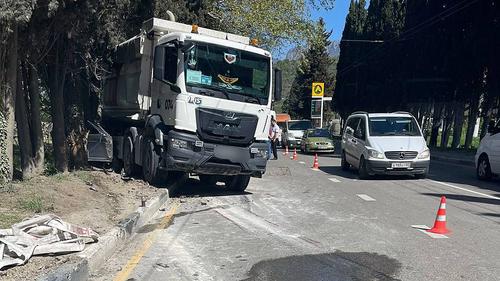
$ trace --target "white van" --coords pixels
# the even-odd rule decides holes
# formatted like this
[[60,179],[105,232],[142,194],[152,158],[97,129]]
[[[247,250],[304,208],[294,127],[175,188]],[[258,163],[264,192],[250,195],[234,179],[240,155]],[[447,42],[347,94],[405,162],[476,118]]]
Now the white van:
[[476,169],[477,177],[482,180],[490,180],[494,176],[500,175],[500,121],[495,125],[494,123],[489,125],[487,134],[483,137],[477,150],[475,157]]
[[359,177],[363,179],[375,174],[404,175],[414,175],[418,178],[425,178],[429,170],[430,156],[430,152],[423,137],[421,130],[413,116],[409,113],[404,112],[386,113],[377,113],[355,112],[347,119],[342,138],[341,164],[343,170],[347,170],[352,166],[359,170]]

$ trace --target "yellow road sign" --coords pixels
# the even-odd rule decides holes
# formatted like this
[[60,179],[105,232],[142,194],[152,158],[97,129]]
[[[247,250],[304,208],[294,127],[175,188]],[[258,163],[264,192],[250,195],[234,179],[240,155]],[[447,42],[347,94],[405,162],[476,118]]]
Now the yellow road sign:
[[312,97],[323,97],[324,95],[324,83],[320,82],[313,82],[312,85]]

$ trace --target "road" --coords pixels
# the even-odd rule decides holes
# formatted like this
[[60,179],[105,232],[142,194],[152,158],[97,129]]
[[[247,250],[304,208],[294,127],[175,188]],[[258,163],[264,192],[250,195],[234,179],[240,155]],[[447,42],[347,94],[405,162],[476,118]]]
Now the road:
[[[334,155],[320,156],[320,171],[311,170],[312,156],[300,155],[298,162],[283,158],[269,162],[268,173],[261,179],[253,179],[245,194],[230,194],[221,187],[208,187],[191,178],[179,191],[178,197],[172,199],[168,210],[161,212],[151,224],[143,227],[127,246],[118,252],[100,271],[93,273],[92,280],[309,280],[500,280],[500,182],[485,183],[475,180],[474,168],[432,161],[429,179],[419,180],[403,177],[394,178],[380,177],[363,181],[357,179],[356,171],[344,172],[340,169],[340,159]],[[433,225],[441,194],[446,196],[448,227],[452,232],[442,239],[432,237],[411,225]]]

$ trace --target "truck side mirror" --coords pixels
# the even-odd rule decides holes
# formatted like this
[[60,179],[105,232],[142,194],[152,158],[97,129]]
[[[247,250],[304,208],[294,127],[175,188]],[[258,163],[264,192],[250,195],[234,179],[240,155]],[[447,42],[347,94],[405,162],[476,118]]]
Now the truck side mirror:
[[275,68],[274,71],[274,101],[280,101],[282,98],[282,71],[279,69]]

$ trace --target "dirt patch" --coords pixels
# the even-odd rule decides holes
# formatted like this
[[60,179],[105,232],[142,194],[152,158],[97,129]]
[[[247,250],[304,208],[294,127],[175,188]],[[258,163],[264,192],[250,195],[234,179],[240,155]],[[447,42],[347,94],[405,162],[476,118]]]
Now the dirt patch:
[[[71,223],[91,228],[102,235],[139,207],[141,203],[141,198],[148,200],[161,194],[164,190],[153,187],[144,182],[139,180],[123,181],[118,174],[95,171],[79,171],[74,173],[58,174],[50,177],[40,176],[24,182],[17,182],[0,188],[0,228],[9,228],[12,224],[37,214],[53,213],[59,216],[64,220]],[[25,265],[11,268],[0,273],[0,280],[31,280],[57,266],[67,262],[76,257],[74,253],[70,255],[33,257]]]

